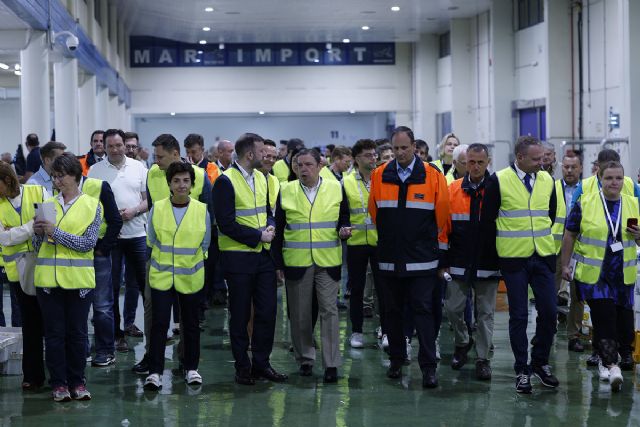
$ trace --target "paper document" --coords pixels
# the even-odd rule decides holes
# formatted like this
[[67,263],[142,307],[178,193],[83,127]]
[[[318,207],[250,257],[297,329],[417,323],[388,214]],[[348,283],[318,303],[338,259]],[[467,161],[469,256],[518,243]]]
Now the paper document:
[[52,202],[47,202],[43,203],[35,203],[36,220],[45,220],[54,224],[56,223],[56,213],[55,204]]

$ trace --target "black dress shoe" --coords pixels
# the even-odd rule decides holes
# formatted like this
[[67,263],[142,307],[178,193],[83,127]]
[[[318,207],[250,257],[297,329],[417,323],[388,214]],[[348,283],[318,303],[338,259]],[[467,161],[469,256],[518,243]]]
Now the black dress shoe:
[[313,370],[313,366],[308,364],[304,364],[300,366],[299,371],[300,376],[312,376],[313,373],[312,368]]
[[402,366],[400,365],[391,364],[388,369],[387,372],[387,377],[393,379],[398,379],[402,377]]
[[586,362],[587,366],[593,367],[598,366],[599,362],[600,362],[600,358],[596,351],[590,355]]
[[235,376],[235,381],[237,384],[244,385],[255,385],[255,381],[251,374],[250,369],[245,369],[247,370],[236,371]]
[[486,381],[491,380],[492,375],[492,371],[491,369],[489,360],[484,359],[480,359],[476,361],[476,379]]
[[436,388],[438,385],[438,381],[436,373],[436,368],[434,367],[427,367],[423,373],[422,383],[422,387],[425,388]]
[[333,367],[333,368],[330,367],[325,369],[323,380],[324,383],[336,383],[338,379],[337,372],[337,368]]
[[149,373],[149,367],[147,355],[145,354],[142,360],[133,366],[132,371],[137,374],[140,375],[148,375]]
[[622,356],[620,361],[618,365],[622,371],[633,371],[634,369],[635,363],[633,358],[631,354],[627,354],[629,355]]
[[268,367],[262,370],[258,370],[252,369],[252,374],[253,378],[258,379],[263,378],[273,382],[285,382],[288,378],[287,374],[283,374],[276,371],[270,365]]
[[569,340],[568,347],[569,351],[576,352],[584,352],[584,346],[579,338],[573,338]]

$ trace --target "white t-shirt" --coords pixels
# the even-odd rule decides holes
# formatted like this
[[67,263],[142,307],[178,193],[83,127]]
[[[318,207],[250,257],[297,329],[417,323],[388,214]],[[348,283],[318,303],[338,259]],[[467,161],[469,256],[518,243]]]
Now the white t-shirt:
[[[125,164],[119,169],[107,160],[94,164],[89,171],[88,176],[106,181],[110,184],[119,210],[133,208],[141,204],[142,198],[142,194],[146,194],[146,190],[147,170],[141,162],[131,158],[125,157]],[[129,221],[124,221],[119,238],[130,238],[146,236],[146,213],[135,217]]]

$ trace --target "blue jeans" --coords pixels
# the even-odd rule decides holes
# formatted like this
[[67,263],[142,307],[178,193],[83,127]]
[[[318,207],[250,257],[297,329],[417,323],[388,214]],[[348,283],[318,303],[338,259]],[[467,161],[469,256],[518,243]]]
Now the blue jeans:
[[6,327],[6,322],[5,317],[3,309],[3,283],[7,283],[9,285],[11,306],[11,327],[22,327],[21,314],[16,294],[16,286],[19,287],[19,283],[15,282],[13,283],[7,281],[4,272],[2,274],[2,280],[0,280],[0,327]]
[[525,262],[523,269],[516,271],[502,271],[506,286],[509,306],[509,334],[512,350],[515,358],[514,369],[517,373],[528,371],[528,349],[529,343],[526,332],[528,321],[528,285],[532,288],[534,294],[537,313],[535,339],[531,351],[531,364],[540,365],[547,365],[551,348],[556,331],[557,315],[557,297],[555,285],[554,273],[546,262],[535,254]]
[[111,258],[108,256],[94,256],[94,264],[96,284],[93,294],[93,314],[95,337],[95,348],[96,356],[114,355],[114,328],[113,297],[111,273]]
[[146,281],[146,239],[144,236],[135,238],[117,239],[117,245],[111,250],[112,268],[112,280],[115,334],[117,338],[124,335],[120,327],[120,313],[119,304],[120,280],[122,276],[123,260],[124,258],[125,272],[125,294],[123,311],[124,323],[124,327],[134,324],[138,303],[139,294],[144,297],[144,288]]
[[88,332],[87,324],[89,308],[93,300],[93,289],[81,299],[79,290],[67,290],[60,288],[51,288],[48,294],[41,288],[37,288],[37,297],[41,308],[44,325],[46,363],[50,376],[50,383],[53,388],[64,386],[74,388],[85,383],[86,347]]

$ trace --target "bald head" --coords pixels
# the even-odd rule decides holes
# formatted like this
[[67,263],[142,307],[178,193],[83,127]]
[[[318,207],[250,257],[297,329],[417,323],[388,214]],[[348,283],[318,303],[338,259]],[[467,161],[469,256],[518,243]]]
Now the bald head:
[[234,150],[234,145],[231,141],[227,140],[221,140],[218,144],[218,159],[225,169],[228,168],[232,161],[233,154]]

